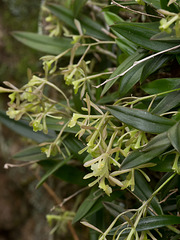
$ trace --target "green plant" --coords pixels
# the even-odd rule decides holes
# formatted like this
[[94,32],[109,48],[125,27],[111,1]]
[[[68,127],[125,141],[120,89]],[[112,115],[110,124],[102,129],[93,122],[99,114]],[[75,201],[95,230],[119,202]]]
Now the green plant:
[[[40,35],[34,33],[14,32],[14,37],[28,46],[52,55],[47,55],[41,58],[44,71],[43,75],[37,76],[29,72],[29,80],[27,84],[18,88],[9,83],[4,83],[10,88],[0,88],[0,92],[8,92],[10,100],[7,114],[10,119],[1,111],[0,120],[10,127],[22,134],[37,141],[40,145],[18,153],[14,157],[22,161],[35,160],[47,171],[38,183],[38,187],[52,174],[68,182],[77,184],[82,187],[88,185],[89,194],[76,212],[73,223],[78,221],[100,233],[99,239],[127,239],[177,239],[180,234],[179,226],[180,222],[179,211],[179,181],[180,167],[178,162],[180,154],[180,114],[179,110],[180,100],[180,80],[177,69],[180,61],[180,17],[179,13],[180,5],[179,1],[158,0],[146,1],[113,1],[108,5],[107,1],[96,2],[75,0],[66,2],[67,6],[51,3],[44,6],[44,11],[48,14],[46,31],[50,29],[50,36]],[[104,216],[99,224],[93,216],[100,217],[104,209],[113,217],[108,220]],[[31,132],[25,120],[32,126],[35,133]],[[55,92],[59,94],[52,98]],[[131,202],[126,201],[128,196]],[[82,13],[83,8],[86,14]]]

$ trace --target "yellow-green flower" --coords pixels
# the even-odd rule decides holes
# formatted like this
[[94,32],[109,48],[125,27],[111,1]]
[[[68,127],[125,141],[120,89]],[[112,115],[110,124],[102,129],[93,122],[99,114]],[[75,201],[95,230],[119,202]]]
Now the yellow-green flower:
[[78,119],[82,117],[82,115],[80,114],[74,113],[73,116],[70,121],[68,125],[70,128],[74,127],[76,124]]
[[41,123],[41,119],[37,119],[33,121],[29,124],[33,126],[33,131],[35,131],[35,132],[43,130],[43,125]]
[[15,110],[14,108],[10,107],[9,107],[7,112],[6,110],[6,114],[10,117],[9,118],[13,119],[18,120],[21,118],[24,113],[24,111],[22,110]]

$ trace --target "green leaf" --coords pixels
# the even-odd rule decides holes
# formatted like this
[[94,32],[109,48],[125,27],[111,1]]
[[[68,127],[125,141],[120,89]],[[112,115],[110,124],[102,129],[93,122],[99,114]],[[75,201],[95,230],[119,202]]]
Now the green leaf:
[[[118,32],[126,38],[136,44],[146,49],[152,50],[155,51],[162,51],[176,46],[176,44],[175,43],[155,41],[151,40],[151,36],[152,37],[159,32],[159,22],[151,23],[142,23],[124,22],[122,23],[121,23],[111,26],[111,29],[114,30]],[[179,52],[180,50],[176,50],[175,52]]]
[[141,88],[147,93],[151,95],[151,94],[155,94],[168,91],[171,90],[177,86],[180,82],[180,78],[161,78],[163,79],[158,79],[143,85]]
[[155,8],[160,9],[161,8],[160,1],[161,0],[143,0],[143,1],[152,6]]
[[35,160],[38,161],[47,159],[46,155],[45,154],[41,152],[41,147],[37,146],[31,146],[33,147],[29,147],[23,150],[22,150],[14,155],[13,154],[13,158],[19,161],[31,161]]
[[[179,175],[175,175],[177,176],[173,176],[175,177],[169,181],[168,184],[167,184],[162,188],[160,194],[159,192],[159,197],[160,201],[164,199],[164,198],[168,196],[168,195],[172,190],[173,189],[178,188],[179,186],[179,179],[180,181]],[[163,176],[161,178],[157,184],[156,185],[155,190],[159,188],[167,179],[171,177],[171,176],[175,173],[169,172],[167,173]]]
[[63,22],[71,29],[75,32],[77,33],[77,29],[75,24],[74,21],[74,15],[72,10],[65,7],[61,5],[55,4],[51,4],[53,3],[46,5],[47,9],[57,17]]
[[42,142],[50,141],[49,140],[54,138],[56,135],[54,131],[49,131],[49,133],[47,134],[42,133],[44,132],[33,132],[33,130],[28,124],[28,123],[22,120],[16,121],[12,119],[9,118],[5,113],[6,112],[0,111],[0,122],[1,122],[5,125],[10,129],[24,137],[29,138],[39,143]]
[[151,151],[157,148],[162,148],[160,147],[166,146],[168,148],[170,146],[170,142],[168,137],[167,132],[166,132],[159,134],[153,138],[152,138],[150,142],[148,142],[148,144],[143,147],[142,151],[145,152]]
[[85,147],[82,142],[83,141],[79,141],[76,137],[71,134],[69,134],[68,137],[66,137],[63,141],[63,142],[69,150],[73,156],[75,158],[81,161],[82,162],[83,162],[87,155],[87,152],[85,152],[81,154],[77,153]]
[[[83,180],[83,178],[85,174],[82,170],[76,167],[72,166],[68,164],[69,165],[64,165],[52,174],[56,177],[68,183],[75,184],[81,186],[87,186],[87,184],[91,181],[89,180]],[[57,161],[52,160],[52,158],[48,159],[44,160],[46,161],[42,161],[38,162],[47,172],[49,169],[57,164]]]
[[144,65],[147,63],[144,62],[134,67],[123,76],[120,82],[120,90],[119,88],[120,95],[121,97],[125,95],[125,94],[129,92],[128,91],[132,89],[135,84],[140,80]]
[[135,151],[130,154],[123,160],[122,165],[121,164],[122,169],[127,169],[136,167],[142,164],[144,164],[150,161],[161,154],[171,145],[170,141],[167,136],[167,132],[160,134],[155,137],[140,151]]
[[74,17],[76,18],[81,10],[83,6],[84,6],[87,1],[88,0],[74,0],[73,5],[73,9]]
[[176,123],[173,127],[168,130],[168,137],[173,147],[180,153],[180,121]]
[[171,172],[173,171],[172,168],[174,161],[174,156],[170,155],[165,156],[167,157],[158,157],[152,160],[151,161],[151,162],[156,164],[155,166],[151,167],[152,172],[153,171],[160,172]]
[[[112,202],[103,202],[103,204],[106,209],[112,216],[116,217],[123,212],[127,211],[126,210],[126,208],[125,210],[121,203],[120,204],[116,204]],[[133,215],[132,212],[129,212],[125,215],[128,216],[130,219]],[[120,217],[120,218],[123,222],[124,220],[123,216],[122,218]]]
[[[126,59],[125,60],[123,63],[118,66],[118,67],[109,78],[109,79],[113,78],[122,73],[126,70],[131,66],[132,66],[134,62],[144,57],[145,55],[145,53],[141,53],[138,51],[136,52],[132,55],[131,55]],[[106,84],[102,92],[101,96],[103,96],[111,87],[120,77],[118,77],[114,79],[106,83]]]
[[107,104],[114,103],[114,99],[117,99],[119,97],[119,93],[117,92],[118,91],[114,92],[109,95],[103,96],[105,97],[100,98],[100,100],[98,100],[97,104],[102,104],[100,105],[105,104]]
[[[64,37],[58,38],[50,37],[45,35],[41,35],[36,33],[27,32],[17,31],[16,31],[11,34],[17,39],[17,40],[31,48],[47,53],[57,55],[61,53],[62,53],[68,49],[70,49],[74,46],[71,43],[72,40],[69,38],[62,38]],[[85,49],[84,47],[80,47],[76,52],[76,55],[82,55]],[[66,55],[66,56],[70,56],[71,55],[71,51],[69,51]]]
[[165,41],[176,42],[177,44],[180,43],[180,37],[176,36],[176,34],[174,30],[173,29],[171,33],[163,32],[158,33],[153,36],[152,36],[151,40],[161,41]]
[[141,82],[143,82],[146,78],[157,70],[161,67],[162,67],[163,64],[170,59],[170,56],[166,55],[160,55],[158,56],[157,56],[150,60],[145,62],[146,64],[143,69],[141,76]]
[[68,162],[71,158],[71,156],[67,157],[66,159],[62,160],[61,160],[56,164],[52,167],[50,168],[49,169],[46,173],[40,180],[36,186],[36,188],[40,187],[47,179],[47,178],[57,171],[58,169]]
[[[180,89],[179,91],[175,91],[168,94],[162,99],[159,103],[151,112],[151,113],[156,114],[161,114],[166,112],[170,110],[178,105],[179,105],[180,101],[179,102],[180,96]],[[180,85],[176,86],[177,90],[178,89],[180,88]]]
[[[165,227],[169,225],[171,226],[173,225],[180,224],[180,217],[176,216],[168,215],[162,215],[158,216],[151,216],[140,219],[139,223],[136,229],[136,231],[140,232],[149,230],[156,229],[163,227]],[[119,226],[114,228],[110,231],[109,235],[114,235],[114,234],[118,229],[117,234],[124,229],[127,228],[127,225],[122,226],[124,227],[119,228]],[[124,230],[122,236],[126,236],[130,231],[130,229]]]
[[97,201],[101,196],[101,195],[100,193],[97,197],[96,191],[97,193],[97,188],[93,188],[88,196],[83,202],[80,206],[78,210],[79,211],[77,211],[72,223],[74,223],[78,221],[84,217]]
[[[94,21],[86,15],[81,14],[78,18],[79,22],[80,20],[81,27],[84,32],[84,34],[92,36],[101,40],[112,40],[112,38],[107,35],[102,31],[103,25],[100,24]],[[48,4],[47,7],[50,11],[62,21],[69,27],[77,33],[77,29],[74,23],[74,19],[73,12],[69,9],[66,8],[61,5],[53,4]]]
[[112,12],[108,11],[105,11],[104,13],[104,17],[107,24],[110,25],[121,22],[124,22],[124,20],[116,14]]
[[84,217],[87,219],[88,218],[95,213],[104,207],[104,202],[107,201],[108,201],[109,204],[111,204],[111,200],[112,201],[118,198],[121,198],[123,194],[123,191],[119,192],[115,191],[114,190],[110,196],[104,195],[105,194],[101,195],[100,199],[99,197],[98,199],[91,209],[88,212]]
[[[125,38],[119,33],[113,30],[113,32],[117,37],[116,42],[119,48],[124,52],[130,55],[131,54],[133,54],[137,49],[137,48],[136,44],[133,43],[126,38]],[[108,25],[110,25],[115,24],[120,22],[124,22],[125,21],[116,14],[112,12],[106,11],[105,10],[104,15],[105,19]]]
[[[153,193],[153,192],[149,184],[142,175],[142,174],[136,171],[135,174],[135,187],[134,194],[139,197],[142,201],[146,201],[150,198]],[[151,209],[152,209],[159,215],[163,214],[162,208],[161,207],[159,203],[157,198],[155,197],[154,197],[151,202],[150,205]],[[154,215],[154,213],[151,213],[153,212],[149,210],[149,213],[152,215]]]
[[137,49],[137,47],[131,42],[127,39],[123,37],[118,37],[117,39],[116,37],[116,41],[115,39],[117,45],[120,49],[120,50],[129,55],[130,55],[134,54]]
[[175,122],[173,120],[154,115],[146,111],[141,110],[133,108],[129,108],[120,106],[108,106],[107,109],[112,115],[122,122],[139,130],[151,133],[161,133],[168,130]]
[[[46,121],[48,129],[51,129],[55,131],[60,131],[69,120],[70,119],[64,119],[66,118],[61,119],[61,120],[48,117],[47,116]],[[76,134],[80,129],[79,126],[77,126],[70,128],[71,127],[66,127],[63,132],[68,133],[72,133]]]
[[165,145],[158,149],[158,148],[153,149],[152,151],[146,152],[141,152],[135,151],[133,152],[124,159],[121,166],[122,166],[122,169],[128,169],[140,166],[141,165],[151,161],[153,159],[163,153],[169,146],[170,145]]

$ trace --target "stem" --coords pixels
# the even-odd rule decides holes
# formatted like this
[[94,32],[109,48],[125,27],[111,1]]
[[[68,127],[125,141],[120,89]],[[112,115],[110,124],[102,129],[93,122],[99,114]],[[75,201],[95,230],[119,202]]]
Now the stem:
[[180,45],[175,46],[173,47],[162,51],[149,56],[138,61],[135,61],[134,64],[122,73],[118,74],[118,75],[112,78],[108,79],[104,82],[99,85],[96,86],[96,88],[98,88],[103,85],[110,81],[111,81],[126,74],[126,73],[139,64],[157,56],[164,53],[177,49],[180,47]]
[[92,79],[103,76],[104,75],[108,75],[114,73],[110,71],[110,72],[101,73],[89,76],[76,80],[78,82],[79,82]]
[[43,81],[48,85],[52,87],[62,94],[65,99],[67,103],[68,107],[70,107],[69,100],[61,89],[60,89],[52,83],[49,82],[45,80]]
[[179,230],[176,228],[172,226],[167,226],[167,228],[168,228],[172,231],[178,234],[180,234],[180,230]]
[[115,41],[98,41],[97,39],[97,42],[89,44],[88,43],[80,45],[83,46],[95,46],[101,44],[115,44]]
[[[116,105],[122,101],[123,100],[128,99],[135,98],[136,100],[129,102],[125,103],[127,104],[123,106],[132,105],[133,105],[139,102],[139,101],[146,100],[150,98],[153,98],[163,95],[173,92],[178,91],[180,91],[180,88],[178,88],[176,89],[170,90],[156,94],[151,95],[138,98],[136,97],[128,97],[120,99],[113,104]],[[177,112],[172,112],[175,113]],[[164,113],[167,114],[169,113]],[[154,102],[154,99],[153,100]]]
[[99,239],[100,240],[106,239],[105,238],[109,232],[113,227],[119,218],[129,212],[133,212],[132,211],[136,212],[138,210],[136,209],[130,209],[118,215],[114,220],[103,234]]
[[157,18],[161,18],[161,17],[149,14],[145,13],[144,13],[140,11],[135,10],[128,7],[120,4],[116,2],[113,0],[112,1],[113,4],[118,6],[124,9],[126,9],[135,13],[137,13],[143,15],[152,17]]
[[156,190],[151,196],[146,203],[150,203],[157,193],[169,182],[172,178],[176,176],[176,173],[175,173],[171,175],[161,186],[157,189]]

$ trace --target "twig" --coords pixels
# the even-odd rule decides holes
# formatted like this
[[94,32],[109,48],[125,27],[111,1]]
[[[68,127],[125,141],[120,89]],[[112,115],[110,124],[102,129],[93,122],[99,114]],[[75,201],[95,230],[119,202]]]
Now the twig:
[[63,200],[59,205],[61,207],[68,201],[73,198],[80,193],[86,190],[87,189],[89,189],[89,187],[85,187],[77,191],[73,194]]
[[149,56],[138,61],[135,61],[133,65],[123,72],[124,73],[119,74],[116,76],[112,78],[108,79],[99,85],[95,86],[95,88],[98,88],[102,86],[108,82],[113,80],[119,77],[124,75],[133,68],[137,65],[148,60],[166,52],[168,52],[172,50],[174,50],[180,47],[180,45],[175,46],[173,47],[162,51]]
[[172,195],[178,191],[178,189],[175,189],[171,191],[171,193],[166,196],[163,200],[159,202],[160,204],[164,202]]
[[114,59],[115,61],[117,59],[116,55],[110,51],[104,49],[99,47],[98,45],[96,48],[96,49],[98,52],[108,56]]
[[124,9],[126,9],[135,13],[136,13],[147,16],[156,18],[160,18],[162,17],[152,15],[150,14],[144,13],[140,11],[135,10],[128,7],[120,4],[116,2],[113,0],[112,0],[112,4],[116,5]]
[[8,163],[4,164],[4,169],[13,168],[17,168],[26,166],[31,165],[40,161],[41,160],[32,160],[34,161],[25,162],[27,163],[17,164],[12,164]]

